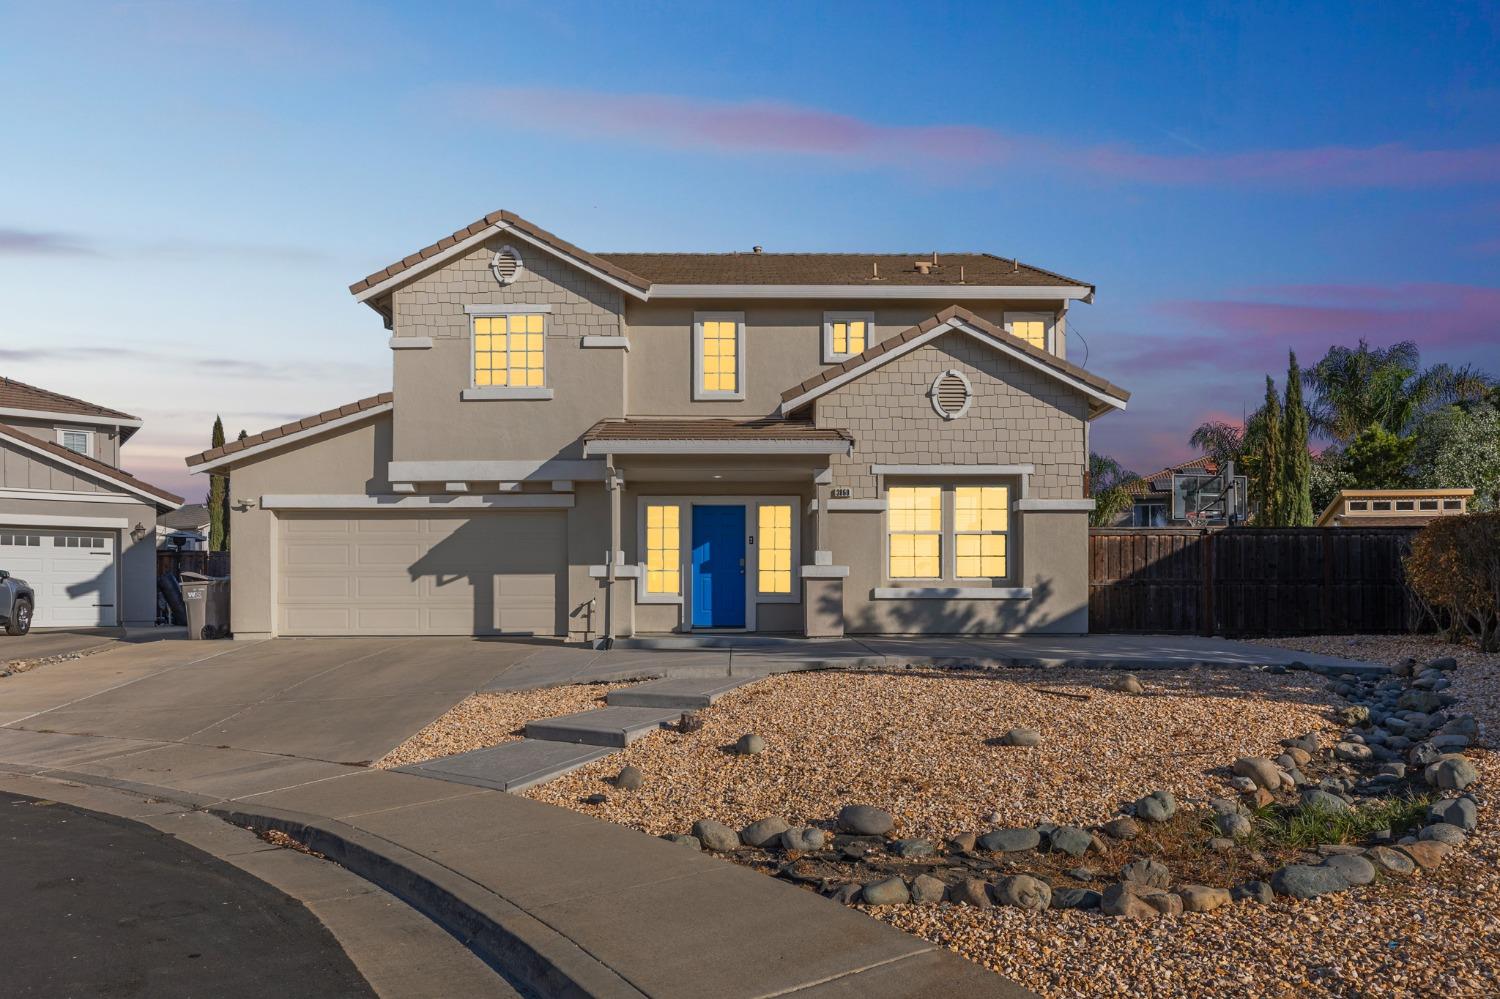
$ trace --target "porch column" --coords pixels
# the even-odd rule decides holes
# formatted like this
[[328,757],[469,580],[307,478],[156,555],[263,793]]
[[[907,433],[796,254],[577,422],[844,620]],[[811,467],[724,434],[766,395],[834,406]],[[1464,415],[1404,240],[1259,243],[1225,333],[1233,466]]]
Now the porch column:
[[831,470],[825,468],[814,476],[814,489],[816,501],[814,524],[814,565],[829,565],[833,563],[827,526],[828,509],[830,498],[832,477]]
[[825,468],[814,475],[814,489],[816,504],[813,526],[814,559],[812,565],[802,565],[801,570],[805,637],[813,638],[842,638],[844,631],[843,600],[843,582],[849,571],[848,566],[834,566],[828,522],[832,477],[831,470]]

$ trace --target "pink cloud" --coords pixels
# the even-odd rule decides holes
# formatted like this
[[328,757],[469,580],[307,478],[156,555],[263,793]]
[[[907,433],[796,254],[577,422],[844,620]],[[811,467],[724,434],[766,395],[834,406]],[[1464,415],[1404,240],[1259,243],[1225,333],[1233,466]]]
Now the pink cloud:
[[1417,149],[1397,143],[1361,147],[1345,146],[1163,155],[1116,145],[1086,145],[970,125],[896,125],[784,102],[711,100],[658,94],[633,95],[543,88],[475,88],[448,92],[446,100],[458,110],[534,130],[589,139],[608,138],[648,146],[695,152],[784,154],[887,166],[938,163],[951,167],[1008,167],[1033,170],[1064,170],[1099,179],[1170,185],[1241,185],[1318,188],[1408,188],[1469,184],[1494,185],[1500,174],[1500,144],[1456,149]]

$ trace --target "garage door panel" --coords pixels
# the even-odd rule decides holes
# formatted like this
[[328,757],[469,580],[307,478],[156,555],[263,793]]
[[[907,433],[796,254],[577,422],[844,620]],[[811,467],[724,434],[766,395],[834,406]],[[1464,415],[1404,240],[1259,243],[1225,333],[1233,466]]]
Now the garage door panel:
[[33,627],[96,627],[117,625],[117,569],[114,536],[108,532],[51,530],[32,528],[9,528],[0,523],[0,567],[28,583],[36,593]]
[[459,635],[509,633],[556,635],[566,561],[565,516],[562,512],[500,511],[475,515],[436,514],[424,517],[377,514],[334,521],[326,515],[282,518],[279,629],[284,634]]

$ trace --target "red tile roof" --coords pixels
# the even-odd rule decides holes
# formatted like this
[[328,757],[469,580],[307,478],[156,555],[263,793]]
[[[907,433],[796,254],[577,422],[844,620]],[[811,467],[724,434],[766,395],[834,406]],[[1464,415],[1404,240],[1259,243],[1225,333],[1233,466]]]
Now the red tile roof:
[[648,419],[616,419],[600,420],[584,433],[584,441],[607,440],[764,441],[790,440],[813,441],[853,441],[852,435],[840,428],[819,428],[810,421],[767,418],[740,420],[718,418]]
[[264,431],[185,458],[187,466],[191,467],[302,431],[311,429],[338,419],[354,415],[393,402],[393,393],[387,392],[362,399],[338,408],[329,410]]
[[1200,470],[1210,474],[1216,474],[1218,470],[1217,463],[1210,456],[1202,456],[1161,470],[1128,483],[1124,488],[1126,493],[1133,496],[1143,496],[1149,493],[1165,495],[1170,494],[1170,489],[1156,489],[1150,484],[1155,480],[1171,476],[1176,473]]
[[955,319],[980,330],[987,335],[1019,350],[1056,371],[1081,381],[1102,392],[1123,400],[1128,400],[1130,393],[1102,378],[1030,344],[960,306],[953,305],[919,324],[888,338],[839,364],[827,368],[782,393],[782,402],[789,402],[843,375],[866,366],[904,344],[925,334],[937,327]]
[[0,425],[0,437],[9,437],[22,443],[42,450],[68,463],[85,469],[105,479],[132,487],[156,498],[173,507],[183,504],[183,498],[139,479],[120,469],[70,450],[53,441],[47,440],[12,426]]
[[17,381],[8,377],[0,377],[0,409],[22,410],[46,413],[61,413],[86,417],[100,417],[112,420],[123,420],[138,421],[137,417],[120,411]]

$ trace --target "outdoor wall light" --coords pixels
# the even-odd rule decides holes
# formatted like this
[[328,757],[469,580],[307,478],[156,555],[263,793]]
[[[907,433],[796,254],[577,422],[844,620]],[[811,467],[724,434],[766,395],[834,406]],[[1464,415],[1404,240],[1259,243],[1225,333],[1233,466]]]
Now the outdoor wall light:
[[137,522],[131,529],[129,533],[132,540],[138,542],[146,536],[147,530],[141,522]]

